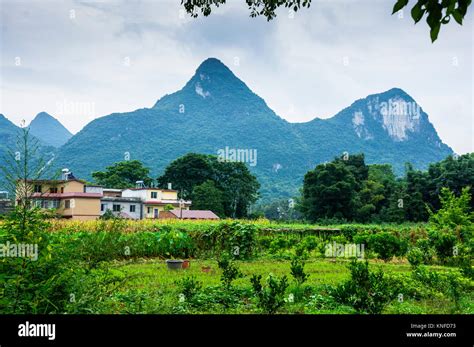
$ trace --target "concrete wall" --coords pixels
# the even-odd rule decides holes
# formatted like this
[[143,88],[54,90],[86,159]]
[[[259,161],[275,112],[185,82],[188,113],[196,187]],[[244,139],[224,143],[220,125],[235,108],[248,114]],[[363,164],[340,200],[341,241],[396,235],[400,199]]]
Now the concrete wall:
[[[77,198],[65,199],[61,201],[60,209],[57,210],[65,217],[69,217],[71,216],[75,219],[82,218],[95,219],[100,216],[100,198]],[[65,204],[68,199],[70,202],[70,208],[66,209]]]

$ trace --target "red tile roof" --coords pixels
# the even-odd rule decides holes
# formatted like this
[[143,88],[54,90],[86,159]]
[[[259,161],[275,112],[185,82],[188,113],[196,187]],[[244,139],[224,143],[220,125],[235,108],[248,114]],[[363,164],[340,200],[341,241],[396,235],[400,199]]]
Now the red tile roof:
[[[168,200],[148,200],[144,202],[144,204],[155,205],[165,205],[169,204],[174,205],[179,205],[179,201],[173,200],[174,201]],[[184,205],[191,205],[191,202],[189,201],[185,201]]]
[[127,188],[123,190],[128,190],[157,190],[167,192],[178,192],[178,190],[158,188],[151,188],[147,187],[149,188]]
[[186,219],[219,219],[219,217],[211,211],[209,210],[170,210],[172,211],[168,211],[176,216],[176,217]]
[[102,198],[103,196],[102,194],[98,193],[93,193],[75,192],[71,192],[69,193],[34,193],[32,194],[32,198],[52,198],[56,199],[75,198]]

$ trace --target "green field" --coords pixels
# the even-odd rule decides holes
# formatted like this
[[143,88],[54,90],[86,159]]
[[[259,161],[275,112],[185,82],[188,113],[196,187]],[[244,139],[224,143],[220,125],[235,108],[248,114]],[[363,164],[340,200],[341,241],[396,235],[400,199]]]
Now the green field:
[[[235,287],[243,291],[242,302],[229,309],[220,304],[213,303],[212,293],[222,290],[220,283],[221,272],[218,268],[216,261],[208,260],[192,260],[190,268],[176,271],[168,270],[163,259],[139,259],[126,261],[118,261],[110,263],[110,267],[122,271],[128,278],[125,285],[119,287],[104,300],[101,313],[151,313],[155,314],[170,313],[202,313],[231,314],[240,313],[251,314],[260,312],[252,303],[252,299],[249,282],[249,277],[254,274],[265,276],[271,273],[278,276],[285,275],[290,277],[290,262],[270,260],[240,261],[236,262],[245,277],[237,279],[234,283]],[[348,260],[311,259],[307,261],[305,269],[309,276],[308,280],[305,286],[311,290],[304,302],[287,302],[279,313],[339,314],[346,313],[357,313],[350,307],[340,305],[324,304],[324,299],[312,300],[312,296],[324,295],[326,285],[337,285],[351,277],[347,268]],[[390,303],[383,312],[389,314],[424,314],[428,313],[437,314],[453,313],[454,308],[451,300],[441,293],[434,292],[421,299],[414,299],[406,296],[401,300],[397,299]],[[185,302],[180,303],[180,287],[178,281],[191,276],[203,283],[203,291],[209,292],[210,298],[204,297],[208,302],[196,305],[190,305]],[[405,277],[409,276],[411,269],[408,264],[382,263],[373,260],[370,265],[380,268],[387,274],[400,274]],[[474,313],[473,292],[463,298],[458,313]],[[436,266],[432,266],[431,270],[442,272],[452,271],[452,269]],[[203,272],[202,267],[211,267],[210,273]],[[245,293],[246,287],[250,295],[246,298]],[[288,293],[295,287],[290,285]]]
[[[6,280],[1,287],[0,313],[132,314],[252,314],[256,313],[335,314],[377,313],[388,314],[436,314],[474,314],[474,299],[470,248],[450,234],[429,231],[427,224],[379,225],[350,224],[327,226],[304,224],[282,224],[265,221],[226,220],[218,222],[152,221],[133,222],[121,220],[82,222],[51,221],[39,219],[27,227],[41,232],[23,234],[24,238],[40,245],[38,261],[9,258],[0,259],[1,272]],[[346,254],[328,255],[327,245],[353,245],[364,245],[364,253],[352,258]],[[191,261],[188,269],[171,270],[167,269],[166,259],[185,259]],[[4,242],[10,239],[5,227],[15,230],[15,224],[5,223],[0,237]],[[452,252],[453,244],[457,253]]]

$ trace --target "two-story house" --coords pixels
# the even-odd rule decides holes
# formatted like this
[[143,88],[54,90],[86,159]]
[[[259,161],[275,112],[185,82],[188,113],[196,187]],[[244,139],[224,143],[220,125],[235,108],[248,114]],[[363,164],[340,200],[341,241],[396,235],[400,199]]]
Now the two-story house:
[[160,212],[165,211],[165,207],[170,204],[173,208],[178,209],[188,210],[191,205],[191,201],[178,199],[178,191],[171,189],[147,188],[141,187],[143,188],[133,188],[122,190],[122,197],[129,198],[139,198],[143,204],[143,214],[142,218],[160,218]]
[[99,192],[94,192],[88,191],[84,181],[74,178],[69,179],[67,175],[64,179],[58,180],[28,180],[26,190],[23,181],[18,181],[17,186],[17,203],[20,195],[19,192],[20,188],[23,192],[27,191],[30,198],[34,206],[46,209],[55,209],[58,214],[65,218],[84,220],[97,219],[100,215],[100,202],[103,195]]

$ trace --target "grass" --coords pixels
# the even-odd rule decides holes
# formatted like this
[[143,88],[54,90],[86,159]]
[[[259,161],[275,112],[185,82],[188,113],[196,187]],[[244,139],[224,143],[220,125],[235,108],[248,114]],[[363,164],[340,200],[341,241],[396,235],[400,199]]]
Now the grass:
[[[138,259],[127,261],[115,261],[109,264],[115,268],[121,270],[129,279],[115,294],[108,304],[107,313],[208,313],[212,314],[219,313],[259,313],[253,304],[251,296],[243,303],[234,308],[225,310],[218,305],[206,306],[195,309],[187,309],[179,301],[180,288],[176,282],[184,278],[193,276],[199,281],[203,283],[203,287],[220,291],[220,271],[217,266],[217,262],[212,260],[192,260],[190,269],[175,271],[168,270],[163,259]],[[336,285],[349,278],[349,272],[347,268],[347,260],[311,259],[306,262],[305,271],[311,275],[305,285],[312,288],[322,288],[326,285]],[[235,287],[250,290],[249,280],[251,275],[260,274],[265,278],[270,273],[278,276],[287,275],[291,284],[290,289],[295,285],[290,274],[290,262],[274,260],[237,261],[236,263],[245,277],[234,281]],[[435,314],[452,313],[452,302],[446,297],[434,297],[429,299],[415,300],[407,297],[403,302],[393,301],[383,313],[392,314],[424,314],[431,313]],[[346,307],[314,308],[306,302],[302,303],[287,303],[280,313],[297,313],[325,314],[354,313],[352,309]],[[386,274],[405,274],[409,276],[411,269],[409,265],[396,263],[383,263],[371,260],[371,268],[381,267]],[[461,303],[461,313],[474,313],[472,292]],[[431,270],[442,271],[452,271],[444,267],[432,266]],[[205,266],[209,266],[211,270],[208,274],[201,270]]]

